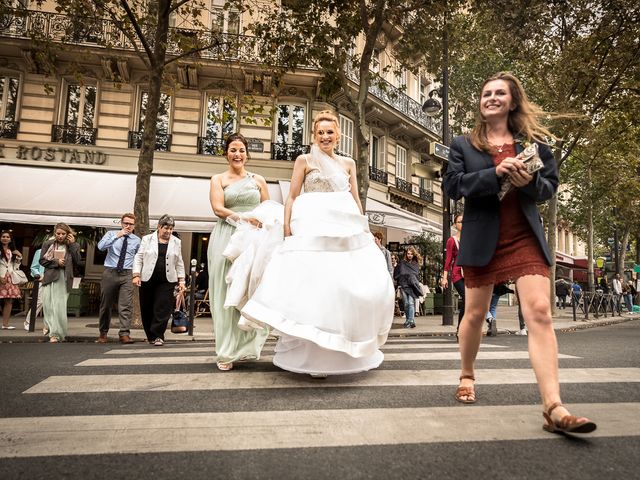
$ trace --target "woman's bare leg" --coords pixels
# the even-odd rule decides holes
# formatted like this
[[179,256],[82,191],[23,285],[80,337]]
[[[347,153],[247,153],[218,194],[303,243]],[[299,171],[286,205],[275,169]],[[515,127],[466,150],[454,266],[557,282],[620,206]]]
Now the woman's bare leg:
[[7,298],[4,299],[3,310],[3,326],[7,327],[8,325],[9,327],[10,318],[12,307],[13,299]]
[[[461,358],[461,375],[467,375],[474,376],[474,364],[480,346],[482,335],[482,328],[489,305],[493,289],[493,285],[474,288],[465,287],[465,311],[463,319],[460,326],[459,335],[459,347]],[[464,378],[460,382],[460,386],[473,386],[473,380]],[[467,396],[462,396],[463,400],[467,399]]]
[[[522,311],[528,330],[528,345],[530,360],[535,373],[545,412],[555,402],[561,402],[558,371],[558,351],[557,342],[552,320],[550,298],[550,279],[540,275],[527,275],[518,279],[516,283]],[[558,407],[552,411],[552,418],[557,421],[569,413],[564,407]]]

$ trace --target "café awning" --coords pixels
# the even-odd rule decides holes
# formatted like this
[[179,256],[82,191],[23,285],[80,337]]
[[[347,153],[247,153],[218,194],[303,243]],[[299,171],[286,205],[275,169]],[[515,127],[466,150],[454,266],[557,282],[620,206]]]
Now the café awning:
[[[77,225],[111,228],[118,227],[122,213],[133,211],[136,180],[136,174],[53,168],[44,168],[8,165],[0,165],[0,176],[3,180],[3,187],[0,191],[0,221],[8,222],[51,225],[60,222]],[[176,230],[187,232],[210,232],[216,220],[211,208],[209,197],[210,180],[206,178],[152,175],[149,198],[149,211],[150,223],[153,227],[160,216],[167,213],[176,218]],[[283,202],[278,183],[269,184],[271,199]]]

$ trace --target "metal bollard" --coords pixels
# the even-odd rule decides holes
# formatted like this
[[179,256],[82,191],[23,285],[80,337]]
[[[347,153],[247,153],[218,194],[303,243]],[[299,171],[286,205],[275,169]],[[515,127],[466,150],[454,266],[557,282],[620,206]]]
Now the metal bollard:
[[190,275],[189,310],[189,317],[188,335],[193,336],[194,317],[195,311],[195,302],[196,272],[197,260],[192,258],[191,263]]

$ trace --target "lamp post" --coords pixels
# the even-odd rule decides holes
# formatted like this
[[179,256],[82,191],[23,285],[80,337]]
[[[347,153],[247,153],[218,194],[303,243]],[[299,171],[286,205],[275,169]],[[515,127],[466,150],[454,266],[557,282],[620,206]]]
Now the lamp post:
[[[443,70],[441,94],[442,104],[432,97],[437,91],[433,90],[429,93],[429,97],[423,104],[422,109],[426,114],[431,116],[436,114],[442,109],[443,116],[442,133],[442,142],[448,148],[450,141],[449,125],[448,100],[449,72],[448,69],[449,61],[447,16],[445,12],[443,32]],[[443,265],[446,257],[446,245],[447,241],[451,235],[450,224],[451,226],[451,209],[450,200],[443,188],[442,195],[442,233],[443,237],[442,241]],[[443,293],[443,314],[442,325],[453,325],[453,315],[454,311],[453,294],[453,286],[451,280],[451,276],[448,276],[448,284]],[[443,159],[443,173],[446,168],[447,160]]]

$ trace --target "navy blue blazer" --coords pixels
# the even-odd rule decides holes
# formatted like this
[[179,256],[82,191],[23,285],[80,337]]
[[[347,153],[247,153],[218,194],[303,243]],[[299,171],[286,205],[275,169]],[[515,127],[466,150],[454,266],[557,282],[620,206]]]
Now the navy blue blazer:
[[[454,139],[450,147],[449,162],[443,178],[443,187],[447,195],[455,200],[465,197],[463,223],[457,261],[458,265],[479,267],[487,265],[491,260],[495,252],[499,236],[500,218],[500,202],[497,195],[501,187],[491,155],[475,148],[466,136],[459,136]],[[559,182],[556,162],[549,148],[545,145],[538,142],[540,157],[544,164],[543,168],[534,174],[534,178],[528,185],[517,189],[517,195],[520,206],[543,252],[547,264],[552,265],[552,259],[547,244],[537,204],[546,201],[554,195]],[[524,149],[520,143],[516,143],[516,150],[519,154]]]

